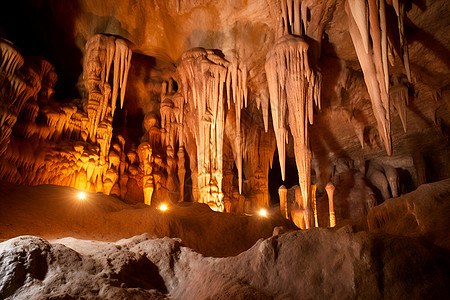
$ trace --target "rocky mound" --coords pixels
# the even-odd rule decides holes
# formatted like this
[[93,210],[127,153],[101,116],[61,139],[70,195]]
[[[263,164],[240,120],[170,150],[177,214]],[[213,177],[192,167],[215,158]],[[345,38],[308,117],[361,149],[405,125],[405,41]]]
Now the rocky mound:
[[81,240],[67,238],[52,242],[37,237],[27,236],[15,238],[0,244],[0,273],[4,275],[0,281],[0,297],[10,299],[167,299],[269,299],[443,299],[449,292],[449,266],[448,252],[425,245],[411,238],[401,238],[364,232],[354,233],[348,226],[338,230],[318,229],[291,232],[260,240],[250,249],[235,257],[219,258],[205,257],[182,245],[180,240],[171,238],[151,239],[146,234],[113,243]]
[[417,190],[397,198],[390,199],[370,210],[367,217],[369,229],[374,232],[382,232],[395,235],[401,235],[421,238],[440,246],[450,250],[450,237],[448,233],[450,226],[450,187],[450,178],[437,182],[419,186]]

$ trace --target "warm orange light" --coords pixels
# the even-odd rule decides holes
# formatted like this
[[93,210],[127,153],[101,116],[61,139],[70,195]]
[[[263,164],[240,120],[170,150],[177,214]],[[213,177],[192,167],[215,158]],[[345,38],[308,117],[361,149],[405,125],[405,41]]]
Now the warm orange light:
[[78,195],[77,195],[80,200],[85,200],[86,198],[86,194],[83,192],[79,192]]
[[167,205],[163,204],[158,208],[162,211],[166,211],[168,209]]
[[267,211],[265,209],[261,209],[259,212],[259,215],[265,217],[267,216]]

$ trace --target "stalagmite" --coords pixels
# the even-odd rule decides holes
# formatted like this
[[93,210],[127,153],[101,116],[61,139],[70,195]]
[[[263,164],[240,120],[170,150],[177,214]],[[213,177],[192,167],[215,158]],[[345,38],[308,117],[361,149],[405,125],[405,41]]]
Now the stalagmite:
[[334,185],[330,182],[325,187],[327,193],[329,204],[329,213],[330,227],[335,227],[336,223],[336,219],[335,215],[333,197],[335,189]]
[[318,217],[316,193],[317,187],[316,185],[311,185],[311,193],[312,205],[314,216],[314,225],[315,227],[319,227],[318,222]]
[[177,151],[178,165],[178,176],[180,187],[180,193],[179,202],[185,201],[184,200],[184,186],[186,170],[185,165],[185,154],[184,147],[180,145],[178,152]]
[[280,208],[281,214],[284,218],[289,219],[288,209],[287,200],[287,190],[285,186],[283,184],[278,190],[279,197],[280,203]]
[[144,204],[151,205],[152,198],[154,190],[154,185],[152,173],[153,172],[153,168],[151,164],[152,153],[152,149],[148,143],[141,143],[138,147],[137,152],[139,157],[139,161],[141,168],[143,171],[143,184],[144,200]]

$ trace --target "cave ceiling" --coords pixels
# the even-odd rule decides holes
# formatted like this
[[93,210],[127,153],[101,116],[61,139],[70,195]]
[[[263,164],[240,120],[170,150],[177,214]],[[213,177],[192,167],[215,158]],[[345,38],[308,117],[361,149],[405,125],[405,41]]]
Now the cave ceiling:
[[[66,18],[55,16],[60,21],[73,19],[72,30],[65,33],[73,38],[80,49],[84,49],[84,43],[92,35],[98,33],[117,35],[127,39],[133,43],[133,51],[160,61],[159,75],[169,77],[171,66],[177,65],[183,52],[194,47],[220,50],[227,58],[232,52],[237,52],[241,60],[246,61],[249,69],[249,92],[256,91],[266,78],[260,76],[264,71],[265,58],[276,38],[267,0],[232,0],[218,1],[210,0],[186,1],[182,0],[160,1],[76,1],[71,11],[54,1],[49,9],[55,14],[72,14]],[[363,151],[352,127],[345,119],[351,118],[353,111],[360,114],[356,117],[364,120],[366,128],[376,127],[358,59],[348,29],[348,23],[343,0],[305,1],[309,9],[309,26],[314,27],[321,39],[321,53],[319,62],[323,75],[323,112],[318,114],[316,126],[312,126],[313,135],[318,138],[312,140],[312,147],[323,152],[335,152],[353,157],[357,155],[383,155],[384,150],[380,141]],[[406,1],[405,31],[409,47],[409,53],[414,85],[410,92],[415,94],[417,105],[413,104],[409,116],[410,134],[412,139],[417,138],[414,128],[430,127],[436,110],[449,110],[441,107],[442,103],[431,102],[432,108],[428,112],[420,106],[448,86],[450,65],[449,54],[450,37],[448,33],[450,18],[450,4],[446,1]],[[399,117],[392,111],[392,131],[395,155],[408,147]],[[406,74],[401,60],[396,56],[396,64],[389,69],[390,74]],[[288,144],[288,156],[293,157],[293,149]],[[262,124],[261,116],[254,116],[254,121]],[[345,125],[333,128],[333,122]],[[42,10],[43,4],[35,4]],[[346,112],[342,113],[342,106]]]

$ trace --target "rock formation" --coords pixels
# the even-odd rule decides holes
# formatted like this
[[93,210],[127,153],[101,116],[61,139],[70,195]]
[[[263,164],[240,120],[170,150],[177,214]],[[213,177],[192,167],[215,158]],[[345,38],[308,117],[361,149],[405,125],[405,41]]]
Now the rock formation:
[[[130,66],[131,51],[124,40],[102,35],[95,35],[87,42],[82,84],[85,98],[68,103],[62,104],[53,100],[54,88],[57,77],[51,64],[43,58],[22,58],[18,51],[7,41],[2,41],[2,62],[4,79],[2,103],[10,103],[3,115],[2,138],[5,166],[2,170],[2,177],[16,183],[37,184],[48,183],[64,185],[109,194],[119,178],[119,162],[115,157],[119,154],[114,150],[110,153],[110,147],[113,135],[112,119],[114,114],[117,95],[121,85],[121,103],[123,103],[128,70]],[[114,61],[114,74],[112,88],[108,82],[111,66]],[[13,78],[17,67],[22,67],[18,75],[21,81]],[[12,82],[23,82],[16,87],[14,91]],[[9,142],[10,136],[14,129],[15,139]]]
[[[422,6],[401,1],[328,1],[294,0],[272,1],[255,0],[248,3],[220,5],[218,1],[156,1],[158,9],[141,2],[131,5],[127,1],[97,6],[85,0],[72,5],[73,14],[54,4],[36,8],[67,19],[68,26],[57,26],[76,46],[63,39],[59,46],[78,50],[81,63],[60,51],[50,58],[51,51],[31,51],[4,18],[0,26],[6,39],[0,40],[0,178],[11,182],[25,184],[58,184],[117,196],[130,202],[152,205],[190,201],[206,203],[216,211],[251,213],[278,203],[278,188],[283,184],[288,192],[280,206],[284,217],[294,219],[293,211],[302,227],[328,226],[332,210],[338,224],[342,219],[359,217],[375,204],[413,190],[421,184],[450,176],[448,165],[449,110],[448,105],[448,65],[444,57],[448,43],[445,26],[438,27],[427,20],[438,20],[439,12],[445,12],[449,5],[438,1]],[[81,77],[70,85],[78,88],[79,99],[65,92],[69,74]],[[326,198],[328,181],[335,187],[332,204]],[[43,48],[49,49],[55,45],[41,34]],[[49,18],[56,26],[64,23],[59,18]],[[64,69],[62,62],[79,67]],[[274,157],[280,160],[272,170]],[[49,55],[44,58],[29,55]]]
[[120,0],[36,1],[2,1],[0,14],[0,299],[133,298],[218,299],[378,298],[448,298],[448,279],[450,160],[450,1],[356,0]]
[[[303,37],[297,36],[302,34],[302,24],[306,26],[306,6],[301,7],[299,1],[282,1],[280,2],[270,2],[272,18],[276,20],[274,25],[282,28],[282,33],[277,31],[277,39],[273,48],[268,52],[265,67],[269,90],[273,124],[276,137],[281,169],[282,178],[285,179],[285,145],[288,141],[288,132],[286,128],[287,119],[285,115],[288,111],[289,128],[294,139],[294,150],[299,179],[303,200],[297,202],[301,209],[311,211],[311,181],[310,176],[312,155],[309,147],[308,124],[313,124],[313,102],[320,107],[321,74],[310,67],[308,52],[309,45]],[[312,220],[305,219],[306,228],[310,228]],[[275,15],[280,13],[281,4],[281,19]],[[282,25],[278,24],[282,19]]]

